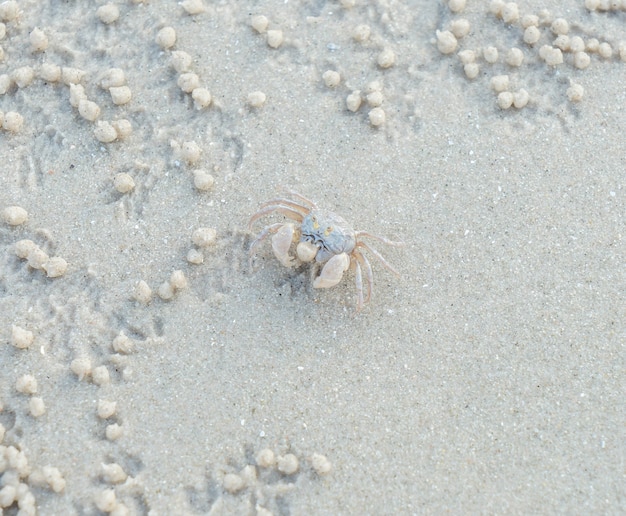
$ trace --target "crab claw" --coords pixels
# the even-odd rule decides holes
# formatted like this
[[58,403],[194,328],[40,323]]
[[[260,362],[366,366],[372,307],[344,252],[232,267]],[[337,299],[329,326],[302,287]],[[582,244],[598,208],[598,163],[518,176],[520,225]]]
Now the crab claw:
[[310,262],[314,260],[319,250],[319,247],[312,243],[307,241],[304,241],[297,244],[296,251],[299,259],[303,262]]
[[341,253],[330,258],[323,268],[319,277],[314,280],[313,285],[314,288],[329,288],[335,286],[341,281],[343,274],[348,268],[350,264],[350,259],[347,253]]
[[293,242],[295,233],[294,228],[294,224],[289,223],[284,225],[272,236],[272,248],[275,255],[282,265],[286,267],[292,267],[295,265],[294,258],[289,255],[289,250]]

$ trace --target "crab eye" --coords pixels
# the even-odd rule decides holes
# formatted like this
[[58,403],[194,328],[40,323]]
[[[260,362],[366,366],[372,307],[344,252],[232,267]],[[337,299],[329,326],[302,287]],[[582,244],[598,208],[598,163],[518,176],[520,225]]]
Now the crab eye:
[[316,217],[313,216],[312,219],[313,225],[313,227],[316,231],[320,227],[318,222],[316,218]]
[[333,227],[332,226],[328,226],[325,231],[324,234],[326,236],[330,235],[332,232],[333,231]]

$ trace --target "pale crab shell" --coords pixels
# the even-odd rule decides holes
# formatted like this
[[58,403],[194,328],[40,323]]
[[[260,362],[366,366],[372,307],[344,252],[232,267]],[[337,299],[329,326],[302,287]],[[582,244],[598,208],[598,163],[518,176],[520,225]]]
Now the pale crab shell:
[[341,281],[343,274],[350,266],[350,258],[346,252],[334,256],[329,259],[322,269],[320,276],[315,279],[313,283],[313,288],[329,288],[335,286]]
[[272,238],[272,248],[275,255],[282,265],[286,267],[292,267],[296,264],[294,258],[289,255],[289,250],[294,240],[295,231],[294,224],[289,223],[284,225],[276,232]]

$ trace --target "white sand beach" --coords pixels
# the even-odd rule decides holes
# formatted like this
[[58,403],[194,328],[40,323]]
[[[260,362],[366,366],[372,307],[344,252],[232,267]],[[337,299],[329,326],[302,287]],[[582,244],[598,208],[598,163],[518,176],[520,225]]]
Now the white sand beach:
[[[82,515],[527,514],[619,514],[626,510],[626,244],[626,153],[626,3],[586,0],[521,0],[516,3],[451,0],[213,1],[44,2],[13,0],[0,4],[0,211],[0,514]],[[293,221],[276,212],[247,225],[263,203],[281,196],[279,188],[294,190],[363,230],[406,244],[400,248],[369,240],[399,274],[398,278],[365,248],[373,270],[373,297],[358,314],[354,265],[332,289],[314,289],[310,263],[284,267],[273,254],[270,236],[249,259],[249,246],[265,225]]]

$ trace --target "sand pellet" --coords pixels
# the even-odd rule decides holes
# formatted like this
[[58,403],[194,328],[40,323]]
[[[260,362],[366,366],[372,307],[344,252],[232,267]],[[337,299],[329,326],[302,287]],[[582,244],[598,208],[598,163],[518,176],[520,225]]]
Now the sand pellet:
[[586,69],[590,64],[591,60],[589,55],[585,52],[580,51],[574,54],[574,66],[579,69]]
[[513,93],[506,91],[502,91],[504,92],[499,93],[497,99],[497,104],[499,108],[504,110],[508,109],[512,106],[514,98]]
[[476,53],[475,51],[470,49],[459,51],[457,55],[461,63],[465,65],[466,64],[475,62],[476,58]]
[[178,87],[183,91],[187,93],[191,93],[194,89],[200,87],[200,80],[197,74],[192,72],[188,72],[180,75],[177,81]]
[[355,27],[352,34],[353,39],[358,42],[362,43],[368,40],[370,36],[371,32],[371,28],[367,25],[361,24]]
[[162,283],[161,283],[157,289],[157,293],[160,298],[165,301],[171,300],[175,294],[175,290],[173,286],[167,281]]
[[197,15],[205,12],[206,8],[202,0],[185,0],[180,4],[186,12],[187,14],[192,15]]
[[202,248],[211,246],[215,244],[217,237],[217,231],[213,228],[203,227],[195,230],[192,235],[192,242],[197,246]]
[[582,85],[574,83],[568,88],[566,94],[568,98],[571,102],[577,102],[581,101],[584,95],[584,89]]
[[98,121],[94,130],[94,135],[99,142],[106,143],[110,143],[116,140],[118,136],[116,129],[107,121]]
[[507,54],[506,59],[506,63],[510,66],[514,67],[518,67],[522,64],[524,59],[524,55],[522,51],[518,48],[511,48]]
[[316,473],[321,476],[330,473],[332,469],[332,463],[323,455],[317,453],[313,453],[310,459],[311,465]]
[[384,48],[379,54],[377,58],[377,63],[380,68],[386,69],[391,67],[395,64],[396,56],[394,52],[389,48]]
[[202,264],[204,261],[204,257],[203,253],[196,249],[190,249],[187,254],[186,260],[190,263],[196,265]]
[[33,269],[42,270],[44,266],[49,260],[48,254],[38,247],[35,247],[29,254],[27,258],[28,265]]
[[152,297],[152,290],[147,283],[143,279],[137,283],[134,289],[133,297],[138,301],[143,304],[147,304],[151,301]]
[[61,78],[61,67],[57,65],[50,63],[43,63],[40,68],[39,73],[39,77],[45,81],[54,83],[59,81]]
[[270,47],[275,49],[281,46],[284,41],[284,36],[282,30],[267,30],[267,43]]
[[107,426],[105,430],[105,435],[108,440],[113,441],[118,439],[122,436],[123,432],[122,428],[119,424],[115,423]]
[[112,126],[116,132],[118,139],[122,139],[126,138],[132,134],[132,125],[129,120],[125,119],[120,119],[118,120],[111,121]]
[[483,50],[483,57],[485,61],[491,64],[493,64],[497,62],[499,55],[498,49],[496,47],[490,46]]
[[12,78],[14,83],[20,88],[24,88],[28,86],[33,82],[35,75],[33,68],[29,66],[24,66],[14,70]]
[[24,120],[21,114],[17,112],[11,111],[4,114],[4,118],[2,123],[2,127],[8,131],[15,133],[19,132],[23,128]]
[[122,86],[126,84],[126,78],[124,70],[119,68],[110,68],[104,72],[100,78],[99,82],[100,88],[107,90],[113,87],[118,87]]
[[51,278],[55,278],[63,276],[67,271],[68,265],[65,259],[58,257],[52,257],[42,265],[42,269],[46,272],[47,277]]
[[3,95],[7,93],[10,89],[13,83],[12,78],[7,74],[0,74],[0,94]]
[[248,105],[254,108],[259,108],[264,105],[266,101],[266,96],[264,92],[258,91],[254,91],[249,94],[247,99]]
[[17,379],[15,386],[16,390],[21,393],[31,395],[37,393],[37,381],[34,376],[29,374],[25,374]]
[[367,104],[371,107],[378,107],[382,105],[384,101],[384,96],[382,92],[377,90],[370,93],[366,96],[366,98]]
[[179,73],[183,73],[189,70],[192,63],[192,59],[190,55],[186,52],[182,51],[173,51],[171,57],[171,64],[174,69]]
[[16,325],[12,325],[12,343],[16,348],[23,349],[30,347],[34,339],[34,335],[32,331],[24,329]]
[[254,30],[261,34],[266,32],[267,28],[269,24],[269,21],[267,17],[263,15],[254,15],[251,20],[251,25]]
[[276,458],[274,452],[270,449],[266,448],[259,451],[256,456],[255,460],[257,465],[262,468],[270,468],[274,466],[276,462]]
[[296,473],[299,468],[299,462],[296,456],[292,454],[287,454],[284,456],[279,456],[277,459],[277,469],[282,473],[286,475],[290,475]]
[[208,89],[201,87],[197,87],[192,90],[191,95],[195,105],[196,109],[202,109],[206,108],[211,105],[212,99],[211,94]]
[[525,29],[523,37],[524,42],[529,45],[533,45],[538,42],[541,36],[539,29],[535,26],[530,26]]
[[134,178],[127,173],[119,173],[114,176],[113,180],[114,188],[120,193],[124,194],[129,192],[133,190],[135,186]]
[[465,9],[466,5],[466,0],[449,0],[448,3],[448,7],[452,12],[457,13],[461,12]]
[[83,99],[84,100],[80,100],[78,107],[79,114],[85,119],[89,121],[94,122],[100,115],[101,111],[99,106],[95,102]]
[[229,473],[224,476],[223,482],[223,486],[225,490],[232,494],[234,494],[242,490],[245,486],[243,479],[238,475],[233,473]]
[[14,247],[14,251],[16,255],[21,259],[27,259],[29,254],[36,248],[39,247],[31,240],[27,239],[23,239],[15,243]]
[[36,27],[30,32],[29,39],[31,46],[31,52],[42,52],[46,50],[48,46],[48,39],[44,31]]
[[115,105],[123,105],[129,102],[132,96],[130,88],[127,86],[120,86],[118,87],[110,87],[109,91],[111,95],[112,101]]
[[69,87],[70,97],[70,105],[75,108],[79,108],[78,107],[81,101],[87,100],[87,96],[84,87],[80,84],[76,84],[72,83]]
[[529,93],[525,89],[521,89],[516,92],[514,92],[513,97],[513,106],[518,109],[525,107],[528,103],[530,98]]
[[473,63],[468,63],[464,65],[464,72],[467,78],[469,79],[473,79],[477,77],[480,71],[479,65],[477,63],[471,62]]
[[174,46],[176,42],[176,32],[174,28],[168,26],[159,30],[155,38],[155,42],[163,49],[168,49]]
[[375,107],[368,113],[368,117],[371,125],[375,127],[381,126],[385,123],[386,119],[385,111],[379,107]]
[[101,398],[98,402],[97,412],[98,416],[102,419],[106,419],[112,417],[116,412],[116,401],[102,400]]
[[84,380],[87,376],[91,375],[92,369],[91,360],[86,357],[81,357],[73,360],[70,364],[70,368],[73,373],[77,376],[79,380]]
[[183,271],[181,270],[176,270],[172,272],[169,281],[170,285],[176,290],[184,289],[188,286],[188,282]]
[[602,57],[606,59],[607,59],[611,58],[613,54],[613,50],[610,44],[606,42],[604,42],[599,44],[598,50],[598,54]]
[[491,88],[496,92],[501,92],[507,90],[509,86],[509,75],[499,75],[491,78],[490,83]]
[[205,191],[210,190],[213,186],[215,181],[213,176],[205,170],[201,169],[197,169],[193,171],[194,183],[195,188],[201,191]]
[[436,31],[437,45],[438,50],[443,54],[449,54],[453,53],[456,49],[458,45],[457,39],[452,32],[448,31]]
[[115,509],[117,505],[117,501],[116,496],[114,489],[105,489],[96,493],[94,498],[94,502],[97,508],[101,511],[107,513],[111,513]]
[[8,0],[0,4],[0,20],[5,21],[13,21],[17,19],[19,15],[19,8],[18,3],[14,0]]
[[79,84],[83,80],[86,75],[85,71],[72,67],[62,67],[61,78],[62,82],[67,85],[74,84]]
[[467,19],[461,18],[463,19],[454,20],[450,26],[450,30],[458,40],[468,35],[471,29],[470,23]]
[[19,206],[9,206],[4,209],[2,213],[2,217],[5,223],[11,226],[18,226],[23,224],[28,221],[28,212],[23,208]]
[[101,22],[105,24],[110,24],[118,20],[120,14],[117,5],[113,4],[105,4],[97,9],[96,13]]
[[569,50],[574,53],[579,52],[585,51],[585,43],[583,39],[579,36],[574,36],[570,38]]
[[556,35],[564,35],[569,33],[569,23],[563,18],[556,18],[551,25],[551,31]]
[[29,399],[29,411],[31,415],[36,418],[42,416],[46,411],[45,403],[41,397],[33,397]]
[[112,343],[112,347],[115,352],[124,354],[128,354],[132,352],[134,348],[134,341],[127,336],[122,330],[115,338]]
[[193,164],[199,161],[201,154],[201,148],[197,143],[193,141],[184,142],[181,147],[181,156],[188,164]]
[[570,50],[570,40],[569,36],[565,35],[559,35],[553,42],[553,46],[554,46],[560,49],[561,51],[566,52]]
[[519,10],[518,5],[514,2],[507,2],[501,10],[500,15],[502,19],[505,23],[510,24],[515,23],[519,18]]
[[105,385],[110,382],[110,374],[108,368],[104,365],[100,365],[102,366],[95,367],[92,372],[92,379],[93,383],[99,386]]
[[102,469],[103,479],[107,482],[113,484],[117,484],[122,483],[129,477],[120,465],[116,463],[111,463],[109,464],[102,464]]
[[323,73],[322,78],[324,82],[327,87],[335,87],[339,85],[341,80],[341,75],[336,71],[332,70],[328,70]]
[[357,90],[349,94],[346,98],[346,105],[347,109],[355,113],[359,108],[362,102],[361,93]]

